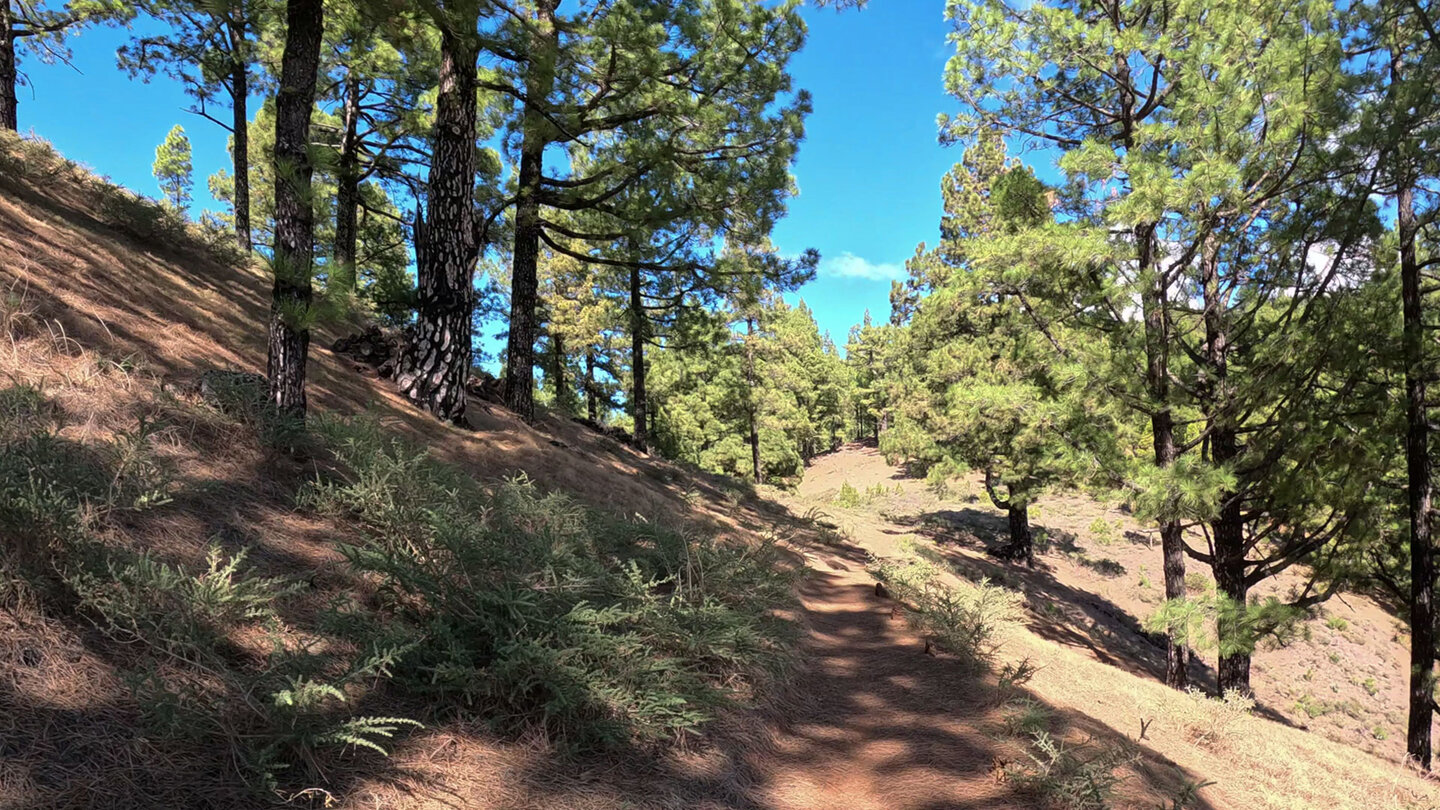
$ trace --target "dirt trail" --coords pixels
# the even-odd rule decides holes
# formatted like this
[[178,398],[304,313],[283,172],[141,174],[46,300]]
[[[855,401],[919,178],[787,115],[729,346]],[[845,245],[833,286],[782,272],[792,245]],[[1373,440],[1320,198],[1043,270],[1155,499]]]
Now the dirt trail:
[[989,691],[951,661],[929,656],[901,619],[892,619],[890,603],[875,596],[873,580],[853,554],[810,553],[806,555],[813,570],[800,592],[811,632],[803,651],[809,665],[801,685],[806,699],[787,727],[776,732],[775,746],[763,768],[770,806],[798,810],[961,808],[1027,807],[991,771],[999,750],[983,726],[990,718]]

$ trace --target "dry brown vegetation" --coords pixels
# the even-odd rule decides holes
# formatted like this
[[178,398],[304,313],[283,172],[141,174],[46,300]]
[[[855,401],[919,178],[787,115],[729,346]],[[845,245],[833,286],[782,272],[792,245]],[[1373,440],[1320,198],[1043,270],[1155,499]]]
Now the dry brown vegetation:
[[[1358,596],[1329,607],[1349,625],[1316,621],[1311,642],[1260,654],[1260,716],[1236,715],[1160,686],[1150,668],[1156,649],[1136,628],[1149,603],[1141,569],[1157,556],[1120,515],[1079,497],[1044,500],[1036,522],[1051,532],[1035,572],[989,559],[981,549],[997,528],[988,509],[958,494],[941,499],[859,446],[819,460],[797,493],[750,493],[734,484],[638,454],[575,424],[551,417],[532,430],[499,408],[473,401],[469,432],[418,415],[371,373],[323,348],[349,326],[338,323],[316,338],[310,370],[312,408],[331,414],[367,411],[387,427],[484,481],[524,473],[542,485],[621,516],[754,542],[778,533],[809,567],[793,617],[805,631],[792,676],[672,750],[625,749],[576,761],[540,734],[498,735],[478,718],[444,718],[394,740],[390,758],[355,749],[328,761],[311,787],[273,796],[296,806],[524,808],[1028,808],[1055,798],[1026,781],[1030,731],[1042,729],[1087,755],[1116,751],[1116,807],[1155,808],[1204,781],[1193,808],[1425,808],[1440,805],[1440,791],[1394,764],[1398,728],[1381,707],[1400,705],[1396,623]],[[255,572],[306,582],[306,592],[282,619],[295,644],[325,638],[315,621],[327,599],[371,588],[347,569],[336,545],[357,527],[296,507],[296,492],[324,465],[322,458],[268,449],[252,426],[205,403],[195,384],[208,369],[263,371],[264,274],[226,251],[224,239],[160,215],[157,209],[54,155],[46,146],[0,136],[0,388],[28,385],[54,404],[61,437],[81,445],[112,443],[140,429],[173,483],[162,508],[113,514],[104,523],[106,545],[202,568],[208,548],[247,549]],[[123,679],[130,652],[83,621],[44,611],[40,595],[10,587],[0,597],[0,807],[255,807],[226,752],[152,739],[143,733],[133,690]],[[947,655],[931,656],[873,589],[866,554],[893,555],[908,536],[965,574],[984,574],[1026,592],[1030,608],[999,654],[1005,663],[1028,659],[1040,668],[1023,685],[975,674]],[[366,713],[402,714],[416,707],[379,689],[354,694]],[[1337,705],[1360,704],[1360,717],[1295,709],[1302,692]],[[860,489],[891,488],[847,509],[831,503],[845,480]],[[228,638],[235,656],[255,655],[264,637]],[[1086,534],[1099,516],[1116,525],[1113,539]],[[1391,729],[1388,740],[1361,738],[1367,726]]]

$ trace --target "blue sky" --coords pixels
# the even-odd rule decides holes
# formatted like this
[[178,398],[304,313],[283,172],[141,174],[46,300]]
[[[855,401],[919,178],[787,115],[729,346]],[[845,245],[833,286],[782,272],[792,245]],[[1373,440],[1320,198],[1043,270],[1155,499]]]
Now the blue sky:
[[[921,240],[933,243],[938,232],[941,176],[960,155],[937,144],[935,116],[954,107],[942,89],[942,72],[948,53],[942,0],[877,0],[861,11],[806,10],[811,31],[806,48],[791,61],[795,84],[812,92],[814,108],[794,172],[801,192],[773,236],[777,247],[791,255],[813,246],[824,256],[817,279],[800,291],[821,324],[843,346],[847,331],[869,308],[877,321],[888,317],[889,280],[903,276],[904,263]],[[150,170],[156,146],[175,123],[183,124],[194,146],[195,210],[219,207],[207,196],[205,178],[228,165],[224,130],[185,111],[190,102],[177,83],[161,77],[146,84],[116,69],[114,51],[136,32],[113,29],[87,30],[73,41],[74,67],[23,59],[21,67],[31,84],[20,89],[19,127],[52,141],[62,153],[123,185],[156,196],[159,192]]]

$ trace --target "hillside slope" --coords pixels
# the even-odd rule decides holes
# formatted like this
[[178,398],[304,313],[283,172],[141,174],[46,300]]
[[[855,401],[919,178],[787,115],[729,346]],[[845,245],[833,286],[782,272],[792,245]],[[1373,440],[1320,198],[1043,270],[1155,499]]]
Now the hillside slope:
[[[817,462],[798,493],[761,492],[639,454],[571,422],[549,417],[532,429],[498,408],[474,400],[471,431],[441,425],[415,412],[369,371],[324,348],[352,326],[335,325],[316,336],[310,371],[312,408],[323,418],[360,412],[484,483],[521,475],[621,519],[760,549],[777,536],[786,550],[777,567],[804,565],[796,604],[784,612],[802,631],[786,678],[758,683],[751,706],[721,711],[718,720],[677,747],[623,745],[604,754],[572,759],[547,733],[499,731],[480,713],[450,713],[388,742],[388,759],[352,744],[302,789],[271,790],[230,777],[236,763],[146,731],[168,705],[142,702],[147,675],[131,668],[143,651],[99,637],[95,622],[52,612],[24,588],[0,588],[0,807],[254,807],[257,794],[296,806],[435,808],[732,808],[736,810],[1027,808],[1055,800],[1106,774],[1069,765],[1040,780],[1018,713],[1035,719],[1084,758],[1117,751],[1115,807],[1155,808],[1205,780],[1191,808],[1424,808],[1440,806],[1434,786],[1373,755],[1266,719],[1217,714],[1213,706],[1168,691],[1142,670],[1103,664],[1105,650],[1031,624],[1009,633],[1000,659],[1042,664],[1027,686],[1007,685],[945,654],[930,656],[867,571],[868,555],[893,555],[902,536],[926,537],[885,499],[843,510],[830,503],[840,480],[921,489],[862,448],[850,448]],[[206,403],[202,383],[214,369],[261,372],[269,288],[263,273],[143,201],[88,174],[36,143],[0,136],[0,389],[39,392],[62,447],[146,448],[174,481],[152,509],[120,513],[105,522],[105,545],[202,571],[212,550],[247,550],[256,572],[301,584],[298,607],[282,616],[285,633],[309,644],[338,646],[318,619],[335,599],[371,602],[386,596],[372,578],[353,572],[340,548],[365,527],[348,516],[307,507],[300,495],[329,472],[324,454],[277,452],[256,439],[256,428]],[[125,468],[152,464],[139,452],[117,456],[114,477],[97,483],[114,491]],[[265,637],[229,638],[234,656],[253,656]],[[1085,611],[1086,595],[1052,593],[1062,611]],[[191,665],[184,650],[170,650],[158,668]],[[364,708],[394,714],[417,707],[393,700]],[[825,530],[820,512],[828,512],[843,531]],[[1054,548],[1042,560],[1056,566],[1064,555]],[[1219,730],[1197,743],[1195,728]]]

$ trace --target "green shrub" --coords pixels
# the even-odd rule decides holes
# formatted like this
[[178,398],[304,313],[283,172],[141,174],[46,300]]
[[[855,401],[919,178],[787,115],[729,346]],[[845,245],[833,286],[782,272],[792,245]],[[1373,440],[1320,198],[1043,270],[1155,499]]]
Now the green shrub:
[[1012,736],[1023,737],[1030,737],[1039,732],[1048,730],[1052,718],[1050,710],[1043,704],[1032,698],[1018,698],[1007,703],[1003,715],[1003,721],[1006,732]]
[[91,448],[57,435],[61,424],[60,412],[37,390],[24,385],[0,390],[0,465],[0,553],[0,565],[13,575],[23,574],[45,588],[51,586],[64,569],[72,552],[80,545],[95,513],[103,510],[112,494],[119,494],[128,481],[109,472],[107,448]]
[[242,568],[247,553],[243,550],[227,558],[218,547],[208,550],[206,569],[195,574],[157,560],[145,552],[123,562],[113,557],[105,561],[103,570],[79,573],[69,579],[82,604],[102,616],[109,631],[128,640],[149,641],[188,658],[203,657],[225,642],[225,632],[240,624],[273,620],[275,604],[303,588],[304,583],[290,583],[281,579],[250,576]]
[[1110,806],[1115,790],[1122,780],[1114,771],[1138,760],[1138,756],[1131,745],[1109,746],[1097,749],[1090,743],[1068,744],[1051,736],[1046,730],[1033,732],[1027,762],[1014,763],[1007,768],[1007,775],[1016,786],[1041,798],[1047,805],[1068,810],[1107,810]]
[[[276,608],[304,589],[304,584],[254,574],[246,568],[244,551],[228,556],[212,547],[204,569],[193,572],[143,554],[124,560],[112,553],[102,566],[70,578],[81,608],[109,638],[145,653],[126,673],[126,681],[139,706],[147,730],[156,737],[225,745],[269,788],[274,789],[291,762],[315,763],[319,751],[356,746],[386,753],[381,743],[403,727],[420,725],[406,718],[349,715],[344,709],[351,692],[388,677],[404,646],[360,650],[352,657],[322,656],[284,641]],[[232,649],[231,633],[249,626],[268,635],[270,652],[258,665]],[[308,780],[319,773],[312,768],[304,775]]]
[[791,601],[790,579],[773,545],[750,547],[676,533],[656,525],[607,519],[519,478],[485,491],[458,471],[382,433],[372,421],[322,421],[317,428],[344,471],[335,479],[317,482],[305,492],[301,503],[323,512],[344,514],[366,526],[365,536],[342,549],[355,569],[379,580],[384,600],[379,617],[350,612],[350,629],[360,637],[397,630],[417,641],[399,668],[403,685],[440,708],[487,713],[505,726],[540,726],[558,741],[577,747],[669,738],[698,728],[718,705],[746,696],[785,660],[786,625],[773,610]]
[[268,400],[268,383],[263,375],[228,369],[211,369],[201,374],[198,381],[198,393],[202,401],[229,417],[256,431],[262,446],[277,449],[293,450],[302,447],[308,438],[304,418],[276,410]]
[[834,499],[834,503],[843,508],[854,508],[860,506],[862,502],[862,498],[858,490],[847,481],[842,483],[842,486]]
[[[287,762],[317,765],[317,751],[358,745],[375,749],[380,741],[414,721],[396,718],[352,716],[343,708],[351,692],[386,678],[400,648],[365,647],[352,655],[318,655],[284,640],[277,612],[303,585],[249,572],[243,551],[230,556],[211,548],[204,567],[193,571],[146,554],[125,554],[101,542],[102,530],[118,513],[157,508],[168,501],[172,487],[170,471],[153,450],[153,439],[161,427],[142,418],[138,427],[103,443],[83,444],[59,436],[60,413],[31,388],[0,389],[0,413],[7,417],[0,444],[0,558],[5,586],[57,597],[44,600],[44,608],[89,619],[106,636],[126,650],[121,677],[129,687],[150,737],[187,741],[202,749],[225,751],[224,760],[246,763],[257,784],[275,787]],[[234,649],[233,636],[238,629],[258,630],[270,638],[268,656]],[[307,767],[306,782],[318,775],[316,767]]]
[[871,573],[887,584],[892,594],[911,608],[906,614],[912,625],[930,642],[961,660],[967,666],[982,669],[990,666],[999,647],[1003,633],[1017,622],[1020,616],[1022,599],[1019,593],[991,584],[987,578],[974,583],[962,582],[951,588],[942,581],[940,568],[915,553],[913,544],[902,544],[904,555],[900,560],[872,558],[869,567]]
[[1103,517],[1098,517],[1089,525],[1089,532],[1093,540],[1101,546],[1108,546],[1113,544],[1118,538],[1117,526],[1110,523]]

